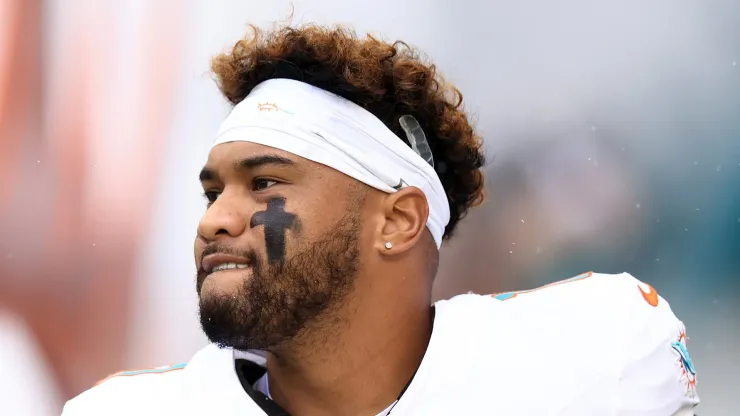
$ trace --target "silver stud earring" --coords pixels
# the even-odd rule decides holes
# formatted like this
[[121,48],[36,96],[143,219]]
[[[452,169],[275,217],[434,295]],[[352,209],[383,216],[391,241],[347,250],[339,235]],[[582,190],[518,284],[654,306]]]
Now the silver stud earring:
[[393,246],[391,242],[389,241],[387,241],[384,246],[388,250],[392,249]]

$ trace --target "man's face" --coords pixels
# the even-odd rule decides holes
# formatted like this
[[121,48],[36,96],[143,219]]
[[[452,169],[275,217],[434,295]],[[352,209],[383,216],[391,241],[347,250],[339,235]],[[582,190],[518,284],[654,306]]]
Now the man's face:
[[195,254],[201,325],[205,333],[213,343],[238,349],[266,349],[292,338],[307,324],[316,322],[316,317],[339,306],[350,294],[359,266],[363,191],[354,180],[332,169],[273,148],[246,142],[231,142],[213,147],[200,178],[209,206],[199,225],[195,245]]

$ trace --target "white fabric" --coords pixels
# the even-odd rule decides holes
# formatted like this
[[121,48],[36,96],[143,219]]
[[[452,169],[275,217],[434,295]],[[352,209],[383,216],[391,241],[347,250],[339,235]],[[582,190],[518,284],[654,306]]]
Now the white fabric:
[[234,141],[243,141],[255,143],[286,151],[315,162],[328,166],[376,189],[389,193],[395,192],[400,183],[417,187],[425,194],[429,207],[427,226],[439,247],[450,216],[448,201],[443,187],[434,169],[371,113],[351,102],[329,92],[298,81],[283,79],[273,79],[261,83],[241,102],[237,104],[221,126],[213,146]]
[[[266,372],[262,377],[257,380],[253,387],[255,391],[258,391],[264,394],[268,398],[272,399],[269,389],[269,380],[268,375]],[[389,406],[375,416],[387,416],[392,409],[396,405],[397,401],[395,401],[389,405]]]
[[[682,327],[665,300],[660,298],[656,308],[648,304],[640,293],[640,282],[628,274],[612,275],[595,275],[516,295],[484,296],[470,294],[437,303],[433,333],[423,361],[409,387],[393,409],[391,416],[501,415],[514,416],[652,416],[691,415],[699,399],[689,385],[681,361],[671,345],[682,337]],[[208,346],[197,354],[184,370],[113,378],[67,403],[63,416],[136,416],[185,415],[255,416],[265,414],[243,390],[235,372],[235,352]]]

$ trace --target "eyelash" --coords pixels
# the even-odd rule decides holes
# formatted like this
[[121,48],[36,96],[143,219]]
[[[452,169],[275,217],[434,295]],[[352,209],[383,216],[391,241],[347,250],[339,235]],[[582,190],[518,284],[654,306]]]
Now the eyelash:
[[[255,178],[252,184],[252,191],[257,192],[261,191],[274,185],[280,183],[277,181],[272,179],[262,178]],[[217,199],[221,192],[219,191],[206,191],[202,194],[207,201],[207,206],[210,207]],[[275,184],[266,186],[262,188],[257,189],[257,183],[272,182]]]

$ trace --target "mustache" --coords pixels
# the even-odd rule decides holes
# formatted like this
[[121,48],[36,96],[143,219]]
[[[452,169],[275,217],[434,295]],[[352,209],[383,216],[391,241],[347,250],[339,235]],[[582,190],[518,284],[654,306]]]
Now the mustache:
[[247,258],[252,266],[257,265],[257,254],[255,250],[251,249],[245,249],[222,243],[212,243],[207,245],[201,253],[199,258],[198,271],[200,272],[204,271],[202,267],[202,261],[206,256],[214,254],[224,254]]

